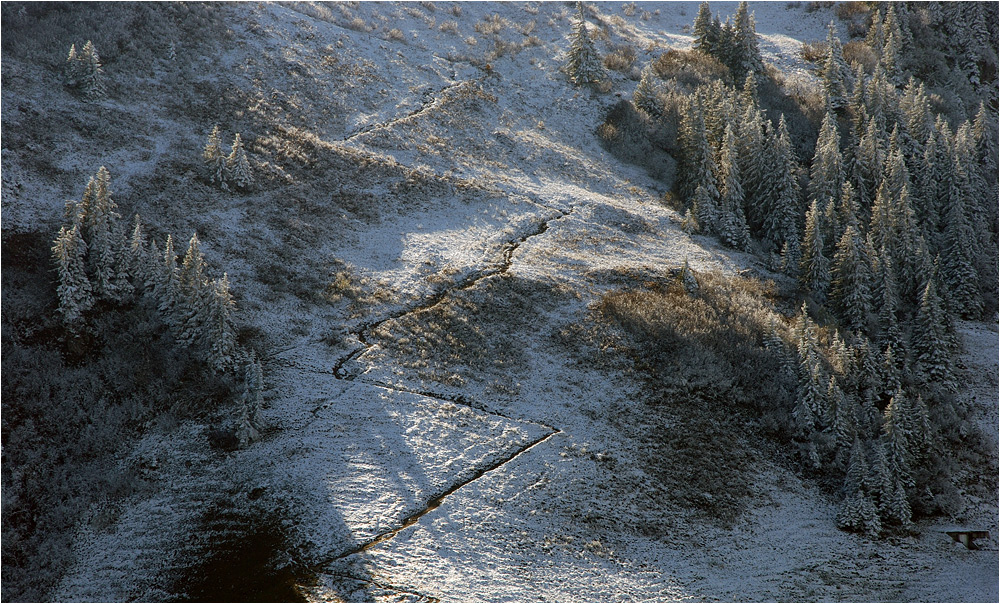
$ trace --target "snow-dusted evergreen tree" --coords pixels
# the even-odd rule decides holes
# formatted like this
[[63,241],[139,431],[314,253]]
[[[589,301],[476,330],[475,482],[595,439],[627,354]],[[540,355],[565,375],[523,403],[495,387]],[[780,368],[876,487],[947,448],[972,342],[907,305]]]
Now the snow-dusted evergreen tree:
[[93,304],[93,298],[85,267],[86,245],[79,231],[78,224],[71,227],[63,226],[55,240],[52,250],[53,256],[56,263],[59,280],[57,291],[60,312],[66,325],[73,329],[81,322],[82,316]]
[[952,311],[964,317],[970,318],[979,316],[982,312],[982,299],[979,289],[979,276],[974,266],[975,251],[974,247],[975,235],[969,221],[966,205],[967,196],[963,190],[962,182],[965,178],[961,164],[956,164],[956,177],[951,180],[943,240],[943,280],[948,292],[948,297]]
[[149,249],[140,217],[137,213],[134,218],[133,228],[126,248],[127,252],[127,271],[133,287],[136,292],[142,292],[152,282],[150,278],[150,268]]
[[159,310],[166,323],[176,329],[180,326],[178,321],[183,311],[180,307],[182,302],[179,280],[179,269],[177,265],[177,256],[174,246],[172,236],[168,235],[166,241],[162,261],[159,267],[159,277],[154,287],[153,294]]
[[263,403],[263,374],[261,366],[255,355],[252,352],[243,369],[243,391],[241,399],[241,414],[236,431],[236,436],[242,446],[259,440],[260,436],[258,425],[258,415]]
[[864,330],[871,309],[870,292],[870,262],[859,233],[853,225],[849,225],[837,245],[832,268],[831,298],[844,325],[850,329]]
[[856,402],[842,391],[835,376],[831,375],[828,380],[827,389],[825,396],[827,407],[830,413],[831,429],[833,433],[841,465],[846,463],[851,445],[858,435]]
[[229,290],[228,275],[224,274],[222,278],[214,280],[209,287],[210,298],[203,336],[208,345],[207,352],[212,365],[218,372],[222,372],[234,366],[236,359],[237,346],[235,328],[233,320],[235,305]]
[[869,118],[854,153],[854,161],[852,175],[852,182],[859,197],[859,205],[866,210],[874,203],[876,192],[881,180],[881,174],[886,158],[879,130],[874,118]]
[[587,22],[582,2],[577,3],[578,11],[577,20],[574,26],[574,33],[568,57],[567,70],[571,81],[577,85],[588,83],[594,83],[603,80],[606,76],[600,57],[587,31]]
[[177,327],[177,339],[183,346],[192,346],[202,343],[211,303],[211,291],[204,274],[204,259],[200,249],[200,242],[196,233],[192,235],[178,274],[179,302],[174,309],[174,322]]
[[839,198],[844,180],[842,156],[840,150],[840,138],[837,128],[836,119],[831,111],[827,111],[820,130],[810,171],[809,194],[809,199],[818,201],[822,210],[831,200],[835,201]]
[[98,52],[92,42],[88,40],[79,55],[80,69],[80,75],[77,84],[87,100],[97,100],[106,96],[106,90],[103,73]]
[[125,258],[123,253],[124,235],[119,226],[120,215],[116,212],[117,206],[111,197],[110,186],[110,174],[102,165],[96,176],[88,186],[81,204],[80,214],[84,217],[84,227],[83,234],[88,247],[88,268],[91,276],[95,294],[104,299],[119,302],[126,301],[131,293],[131,286],[128,281],[127,268],[122,265]]
[[643,70],[639,83],[633,95],[633,103],[652,117],[657,118],[662,115],[662,104],[659,98],[659,92],[658,87],[655,81],[657,77],[653,71],[651,65],[647,65]]
[[732,54],[729,64],[736,81],[740,81],[749,74],[758,74],[763,72],[763,64],[758,45],[754,16],[749,13],[746,0],[740,2],[735,17]]
[[78,83],[84,72],[82,61],[75,48],[75,44],[71,44],[66,63],[64,67],[64,80],[67,85],[75,87]]
[[830,278],[829,273],[829,263],[825,254],[819,205],[814,198],[806,215],[805,231],[801,248],[801,257],[799,269],[799,280],[805,290],[818,300],[825,300]]
[[709,7],[709,3],[706,1],[700,4],[698,13],[695,19],[692,32],[694,36],[693,48],[706,54],[713,55],[717,47],[720,33],[717,24],[713,22],[711,11]]
[[719,201],[715,192],[715,184],[710,182],[706,184],[699,184],[692,200],[691,211],[698,226],[698,231],[709,233],[715,233],[720,219],[720,214]]
[[208,171],[209,182],[213,183],[217,183],[224,189],[228,189],[226,182],[226,156],[223,152],[219,127],[216,125],[210,134],[203,150],[203,159]]
[[750,245],[750,236],[743,210],[744,198],[737,160],[735,137],[731,126],[727,126],[724,135],[724,140],[719,159],[720,213],[718,224],[718,235],[723,243],[734,248],[742,250],[748,250]]
[[877,537],[882,529],[877,508],[868,493],[868,486],[872,481],[863,446],[859,438],[855,438],[851,450],[850,459],[844,485],[845,498],[837,517],[838,526],[842,529],[866,534],[870,537]]
[[952,390],[956,389],[952,371],[947,330],[947,316],[942,307],[941,300],[937,293],[936,279],[933,275],[927,280],[914,326],[913,339],[913,348],[920,374],[925,381]]
[[240,134],[237,133],[234,139],[231,152],[225,161],[226,180],[240,189],[248,189],[253,183],[253,175],[251,167],[242,143]]
[[719,193],[716,184],[716,165],[713,152],[708,140],[702,112],[697,100],[691,99],[681,121],[678,137],[681,148],[681,164],[679,189],[682,197],[689,202],[702,231],[715,234],[719,218]]
[[797,343],[798,365],[798,386],[793,414],[797,431],[801,437],[807,437],[827,424],[831,415],[827,396],[828,377],[823,369],[818,344],[817,328],[808,316],[805,303],[803,303],[795,328],[795,335]]
[[[766,147],[764,120],[762,113],[753,99],[748,97],[743,117],[734,131],[736,141],[736,158],[739,170],[740,181],[744,195],[744,211],[748,224],[756,233],[760,230],[764,219],[763,215],[766,204],[765,198],[770,194],[769,186],[773,149]],[[745,90],[755,88],[752,74],[748,76]]]
[[828,26],[827,45],[827,54],[823,61],[819,72],[826,101],[829,107],[834,110],[839,110],[847,105],[847,87],[851,74],[844,58],[840,40],[836,35],[836,26],[832,20]]
[[773,155],[775,162],[770,173],[770,195],[766,198],[762,229],[763,237],[779,248],[787,248],[786,252],[793,255],[792,262],[797,266],[799,250],[799,237],[797,223],[801,194],[797,175],[798,167],[783,113],[780,118],[776,134],[769,141],[769,146],[773,146]]
[[879,344],[890,349],[897,355],[902,352],[902,338],[896,315],[898,304],[898,289],[896,283],[895,271],[892,262],[891,256],[882,248],[877,260],[876,283],[877,287],[876,298],[879,309],[878,315],[879,325]]
[[901,388],[891,399],[886,409],[883,427],[883,441],[888,479],[885,483],[886,491],[881,494],[880,509],[884,520],[907,527],[911,522],[911,510],[905,489],[916,485],[912,475],[911,452],[913,435],[912,426],[907,415],[909,403]]

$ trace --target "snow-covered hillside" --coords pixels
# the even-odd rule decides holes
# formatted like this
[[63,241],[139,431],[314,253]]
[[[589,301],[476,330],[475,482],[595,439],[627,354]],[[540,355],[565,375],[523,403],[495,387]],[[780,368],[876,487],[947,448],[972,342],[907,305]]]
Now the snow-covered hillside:
[[[600,51],[626,44],[637,50],[636,74],[611,73],[608,92],[573,87],[561,69],[569,45],[575,2],[245,3],[209,5],[201,41],[175,40],[176,56],[130,57],[127,45],[107,53],[108,100],[84,104],[56,82],[67,48],[100,33],[86,30],[3,58],[3,251],[10,233],[56,234],[66,199],[80,197],[87,177],[106,165],[123,215],[139,212],[154,237],[198,235],[213,272],[229,276],[245,338],[264,353],[263,440],[233,451],[211,446],[210,429],[231,424],[230,408],[178,423],[153,422],[113,460],[143,481],[129,496],[94,503],[75,525],[71,559],[48,598],[63,601],[164,600],[187,596],[350,601],[568,601],[695,600],[998,601],[998,498],[975,495],[955,517],[920,521],[918,535],[875,541],[836,529],[836,499],[827,488],[795,473],[783,452],[764,449],[755,426],[727,426],[734,455],[705,454],[732,483],[713,484],[703,494],[670,491],[698,467],[663,468],[653,454],[657,438],[705,430],[713,418],[650,402],[647,381],[623,351],[593,326],[594,305],[609,291],[660,279],[686,261],[695,272],[778,279],[760,259],[681,230],[681,216],[662,201],[671,184],[616,159],[600,145],[595,130],[612,104],[632,96],[641,67],[669,48],[688,48],[697,2],[588,3]],[[801,43],[824,39],[833,9],[808,10],[806,3],[753,3],[762,56],[785,74],[788,87],[814,85],[813,67],[801,59]],[[997,444],[997,325],[962,322],[963,363],[979,429]],[[257,185],[247,193],[223,192],[202,177],[201,149],[215,124],[229,141],[239,131],[256,168]],[[954,525],[990,531],[980,550],[967,550],[942,533]],[[275,582],[274,591],[238,591],[262,575]],[[50,16],[2,26],[42,28]],[[737,2],[712,2],[714,12],[733,14]],[[212,543],[244,541],[227,551]]]

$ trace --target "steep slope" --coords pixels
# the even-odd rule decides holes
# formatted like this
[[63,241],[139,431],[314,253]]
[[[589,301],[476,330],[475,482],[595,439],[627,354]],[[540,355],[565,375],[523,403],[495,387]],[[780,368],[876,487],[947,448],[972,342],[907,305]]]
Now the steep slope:
[[[791,472],[782,454],[770,450],[749,417],[652,401],[644,378],[592,319],[593,306],[605,292],[643,282],[659,283],[686,260],[695,271],[771,276],[758,260],[681,231],[679,215],[660,201],[669,185],[603,151],[593,131],[611,105],[632,93],[636,81],[614,71],[608,93],[572,87],[561,72],[574,7],[561,3],[295,3],[137,9],[117,22],[143,40],[138,48],[117,42],[97,7],[78,32],[69,13],[9,10],[20,28],[16,42],[4,42],[4,233],[55,233],[65,199],[80,196],[86,176],[107,165],[123,215],[139,212],[157,237],[198,232],[211,265],[228,273],[240,312],[241,340],[262,353],[267,387],[262,442],[232,452],[213,446],[208,432],[233,421],[228,406],[176,424],[150,422],[113,460],[143,481],[136,493],[92,503],[76,524],[71,559],[47,598],[60,600],[267,599],[393,600],[828,600],[996,600],[996,498],[973,501],[966,517],[991,531],[986,551],[960,551],[929,522],[920,536],[879,543],[835,530],[831,494]],[[639,66],[673,45],[685,47],[696,3],[643,3],[634,8],[597,2],[589,16],[599,25],[602,53],[611,43],[635,46]],[[780,3],[755,6],[764,56],[804,86],[813,78],[799,57],[800,41],[823,38],[831,12]],[[257,186],[245,193],[223,192],[205,180],[200,149],[216,123],[229,139],[239,131],[257,169]],[[109,99],[85,104],[55,82],[67,45],[90,36],[106,53]],[[996,345],[996,332],[969,325],[970,351]],[[996,409],[995,382],[975,399],[985,409]],[[44,47],[32,37],[59,39],[59,48]],[[717,3],[712,9],[732,13],[736,3]],[[984,356],[970,352],[977,372]],[[996,430],[995,412],[983,428]]]

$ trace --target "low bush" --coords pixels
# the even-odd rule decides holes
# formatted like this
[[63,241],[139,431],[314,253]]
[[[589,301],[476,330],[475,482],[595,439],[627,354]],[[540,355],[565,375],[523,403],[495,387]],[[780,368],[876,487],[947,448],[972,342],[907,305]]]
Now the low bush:
[[652,64],[653,72],[660,78],[664,80],[675,80],[677,83],[692,89],[698,86],[707,84],[717,80],[730,83],[732,78],[729,69],[715,58],[705,53],[691,50],[672,50],[660,55]]

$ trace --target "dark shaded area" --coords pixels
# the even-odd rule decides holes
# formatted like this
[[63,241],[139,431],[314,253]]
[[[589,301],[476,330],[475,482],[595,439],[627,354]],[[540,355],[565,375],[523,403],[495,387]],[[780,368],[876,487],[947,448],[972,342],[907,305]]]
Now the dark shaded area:
[[[220,501],[213,504],[203,517],[200,527],[194,533],[193,551],[183,551],[182,555],[196,561],[182,571],[173,588],[180,600],[198,602],[308,602],[306,590],[316,579],[306,564],[300,562],[289,535],[290,521],[272,510],[265,510],[258,506],[251,506],[247,509],[236,509],[229,503]],[[260,501],[259,497],[250,501]]]

